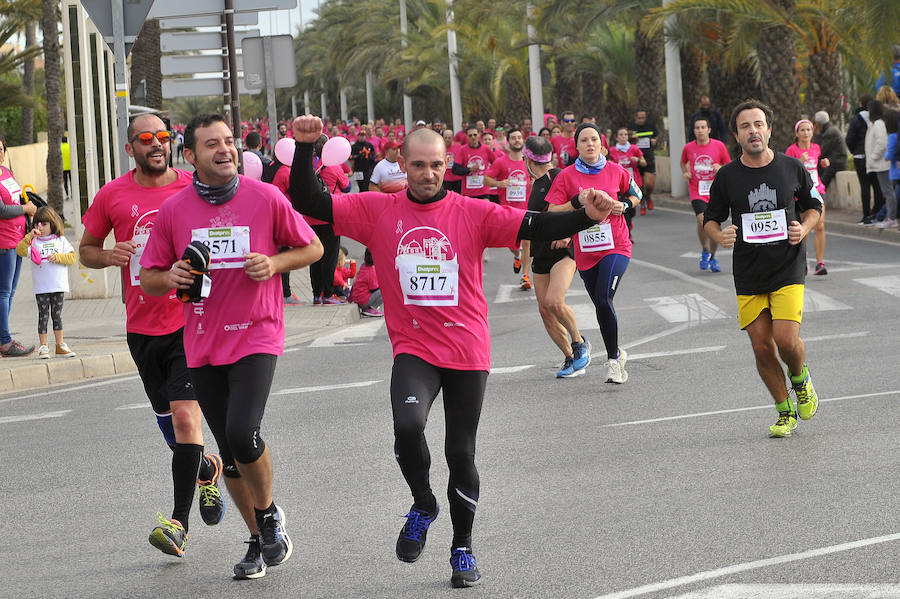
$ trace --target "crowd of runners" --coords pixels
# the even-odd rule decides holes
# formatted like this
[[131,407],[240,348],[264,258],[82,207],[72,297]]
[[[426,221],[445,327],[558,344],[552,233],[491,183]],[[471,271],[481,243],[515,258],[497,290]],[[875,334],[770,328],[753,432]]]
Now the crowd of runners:
[[[278,357],[283,353],[285,292],[279,275],[320,262],[345,235],[367,247],[366,265],[374,266],[393,354],[390,390],[396,459],[413,501],[396,542],[397,559],[415,563],[425,548],[427,531],[442,510],[430,482],[430,451],[424,435],[426,420],[440,391],[446,420],[447,504],[453,531],[450,547],[451,582],[454,587],[473,586],[482,580],[473,551],[473,524],[481,489],[475,462],[476,435],[491,363],[488,311],[482,280],[486,248],[509,248],[519,288],[534,293],[546,333],[563,354],[558,379],[585,374],[597,350],[583,334],[566,297],[577,271],[594,306],[606,359],[598,381],[620,385],[628,382],[627,353],[620,345],[619,322],[613,302],[633,255],[632,217],[651,211],[659,133],[645,110],[637,110],[632,123],[606,132],[590,116],[550,115],[537,132],[527,118],[520,125],[478,121],[455,132],[439,122],[419,122],[409,132],[399,123],[325,123],[316,116],[297,117],[281,134],[294,139],[291,166],[275,164],[272,185],[238,174],[239,154],[233,133],[220,115],[197,116],[183,130],[183,155],[194,173],[169,168],[170,138],[161,119],[143,114],[129,123],[127,148],[136,168],[103,187],[85,214],[80,256],[85,267],[120,267],[125,285],[128,342],[164,439],[172,451],[173,508],[169,516],[159,513],[149,543],[168,555],[185,555],[193,497],[199,495],[201,519],[213,526],[224,518],[226,503],[219,487],[223,481],[250,534],[245,556],[232,567],[235,578],[257,578],[292,556],[285,515],[273,496],[272,450],[263,439],[263,416]],[[800,419],[812,418],[818,406],[800,336],[807,235],[822,224],[824,186],[817,172],[829,164],[811,136],[822,123],[800,119],[794,128],[798,141],[784,154],[769,147],[773,116],[766,105],[750,100],[735,107],[727,126],[742,155],[732,161],[723,141],[710,136],[717,123],[705,113],[692,119],[693,140],[682,149],[681,165],[697,220],[701,271],[721,272],[716,249],[731,248],[740,327],[747,331],[762,381],[779,413],[768,435],[789,437]],[[349,163],[329,178],[321,164],[322,142],[329,136],[346,136],[351,143]],[[219,450],[206,451],[200,418],[205,418]],[[824,234],[820,257],[816,232],[817,274],[824,274]],[[104,250],[104,239],[112,232],[116,243]]]

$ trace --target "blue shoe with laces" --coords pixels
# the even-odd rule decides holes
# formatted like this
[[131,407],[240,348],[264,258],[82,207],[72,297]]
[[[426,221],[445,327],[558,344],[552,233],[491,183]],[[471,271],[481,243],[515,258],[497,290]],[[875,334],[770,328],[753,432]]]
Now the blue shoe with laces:
[[711,257],[709,261],[709,271],[712,272],[716,273],[721,271],[721,269],[718,264],[717,259],[713,257]]
[[591,362],[591,344],[582,335],[582,341],[572,343],[571,346],[573,350],[573,362],[572,366],[575,371],[580,371],[585,369]]
[[477,585],[481,581],[481,576],[477,568],[476,560],[470,547],[461,547],[452,550],[450,560],[452,570],[451,583],[454,588],[463,588]]
[[702,250],[699,265],[700,270],[706,271],[709,267],[710,255],[710,251]]
[[396,544],[396,554],[399,560],[410,563],[415,562],[421,555],[424,550],[428,528],[437,517],[439,513],[439,507],[437,504],[434,512],[430,514],[420,511],[414,507],[404,516],[407,520],[401,531]]

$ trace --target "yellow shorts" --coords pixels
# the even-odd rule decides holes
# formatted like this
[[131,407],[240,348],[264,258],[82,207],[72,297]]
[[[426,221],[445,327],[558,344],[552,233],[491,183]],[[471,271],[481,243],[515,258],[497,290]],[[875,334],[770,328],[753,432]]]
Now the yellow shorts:
[[743,295],[737,295],[739,325],[742,330],[754,322],[764,309],[769,309],[772,320],[787,320],[801,323],[804,298],[804,284],[792,284],[767,294]]

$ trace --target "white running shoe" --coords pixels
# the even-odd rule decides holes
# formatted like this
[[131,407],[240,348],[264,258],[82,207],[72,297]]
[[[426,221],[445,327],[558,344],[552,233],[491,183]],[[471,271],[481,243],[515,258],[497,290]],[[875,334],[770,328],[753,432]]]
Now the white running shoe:
[[627,361],[627,353],[625,350],[619,349],[619,359],[611,359],[606,362],[607,373],[607,377],[605,382],[609,383],[622,384],[626,382],[628,378],[628,374],[625,369],[625,365]]
[[48,345],[41,345],[38,350],[38,359],[50,359],[50,353]]

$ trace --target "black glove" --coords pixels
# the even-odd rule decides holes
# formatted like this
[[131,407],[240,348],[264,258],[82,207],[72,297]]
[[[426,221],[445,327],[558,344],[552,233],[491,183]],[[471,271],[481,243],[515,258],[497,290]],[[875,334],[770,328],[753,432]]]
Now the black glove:
[[210,253],[208,248],[199,241],[192,241],[186,248],[181,258],[191,266],[190,271],[194,276],[194,281],[188,289],[177,289],[177,297],[183,302],[199,302],[208,297],[211,284],[208,267],[210,260]]

